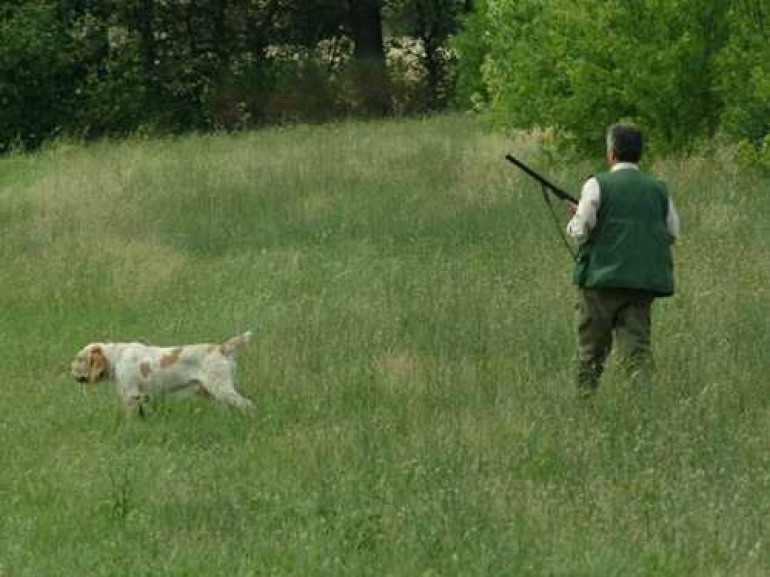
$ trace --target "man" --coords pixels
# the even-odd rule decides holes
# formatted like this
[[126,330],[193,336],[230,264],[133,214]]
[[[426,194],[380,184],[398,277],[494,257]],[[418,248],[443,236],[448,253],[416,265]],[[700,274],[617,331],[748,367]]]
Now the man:
[[649,387],[652,370],[651,325],[651,306],[655,298],[670,296],[674,293],[673,262],[670,246],[679,237],[680,227],[679,217],[663,183],[640,171],[638,164],[641,157],[643,145],[642,133],[636,125],[620,123],[610,127],[607,134],[606,158],[611,170],[589,178],[582,188],[579,204],[570,203],[569,211],[573,214],[566,231],[579,245],[573,279],[578,288],[578,361],[577,382],[579,394],[590,397],[596,390],[615,336],[623,364],[630,378],[641,388]]

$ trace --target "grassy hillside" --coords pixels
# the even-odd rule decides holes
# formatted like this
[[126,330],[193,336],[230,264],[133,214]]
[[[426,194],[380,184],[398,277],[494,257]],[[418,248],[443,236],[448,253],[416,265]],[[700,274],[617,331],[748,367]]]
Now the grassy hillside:
[[[36,155],[0,159],[1,302],[0,505],[0,575],[294,575],[298,576],[639,575],[766,575],[770,569],[770,437],[768,400],[770,291],[770,182],[741,172],[727,159],[656,162],[652,169],[669,182],[683,220],[684,234],[676,250],[678,295],[655,304],[656,383],[652,396],[634,395],[611,366],[593,409],[576,403],[572,378],[574,303],[570,261],[536,188],[502,160],[505,152],[516,152],[574,191],[597,163],[548,164],[533,143],[487,134],[466,117],[417,121],[304,127],[234,136],[212,136],[80,146],[60,144]],[[70,359],[86,342],[141,340],[162,345],[218,341],[251,327],[257,337],[240,359],[241,391],[256,402],[254,415],[244,416],[199,400],[153,404],[148,418],[126,421],[110,385],[76,385],[68,375]]]

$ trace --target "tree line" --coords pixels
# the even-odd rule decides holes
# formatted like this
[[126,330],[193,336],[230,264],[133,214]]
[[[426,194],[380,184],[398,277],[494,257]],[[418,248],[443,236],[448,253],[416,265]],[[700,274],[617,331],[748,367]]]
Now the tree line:
[[289,120],[320,121],[344,115],[381,115],[439,110],[451,103],[454,64],[446,41],[458,28],[461,16],[471,8],[470,0],[17,0],[0,4],[0,148],[30,147],[56,135],[72,135],[85,138],[125,134],[143,130],[166,132],[245,128]]
[[377,116],[442,110],[453,105],[482,112],[494,126],[505,128],[545,127],[579,150],[597,150],[607,125],[622,118],[643,124],[657,151],[686,151],[715,140],[741,143],[745,157],[770,165],[770,0],[18,0],[0,2],[0,150],[33,146],[58,134],[89,138],[144,131],[161,132],[249,128],[284,121],[322,121],[345,116]]

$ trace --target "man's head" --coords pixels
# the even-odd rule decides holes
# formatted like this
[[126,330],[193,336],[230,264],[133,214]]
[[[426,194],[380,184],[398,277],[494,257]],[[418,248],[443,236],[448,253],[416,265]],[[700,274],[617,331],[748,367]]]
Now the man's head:
[[607,132],[607,158],[611,165],[617,162],[625,162],[638,163],[642,155],[643,143],[642,133],[639,127],[634,124],[628,123],[618,123],[610,126]]

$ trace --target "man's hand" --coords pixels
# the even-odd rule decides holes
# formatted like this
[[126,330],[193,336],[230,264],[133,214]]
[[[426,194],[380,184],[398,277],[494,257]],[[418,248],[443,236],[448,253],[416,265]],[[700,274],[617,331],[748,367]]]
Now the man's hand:
[[578,206],[578,204],[571,201],[566,201],[566,205],[567,211],[570,216],[574,216],[577,210]]

